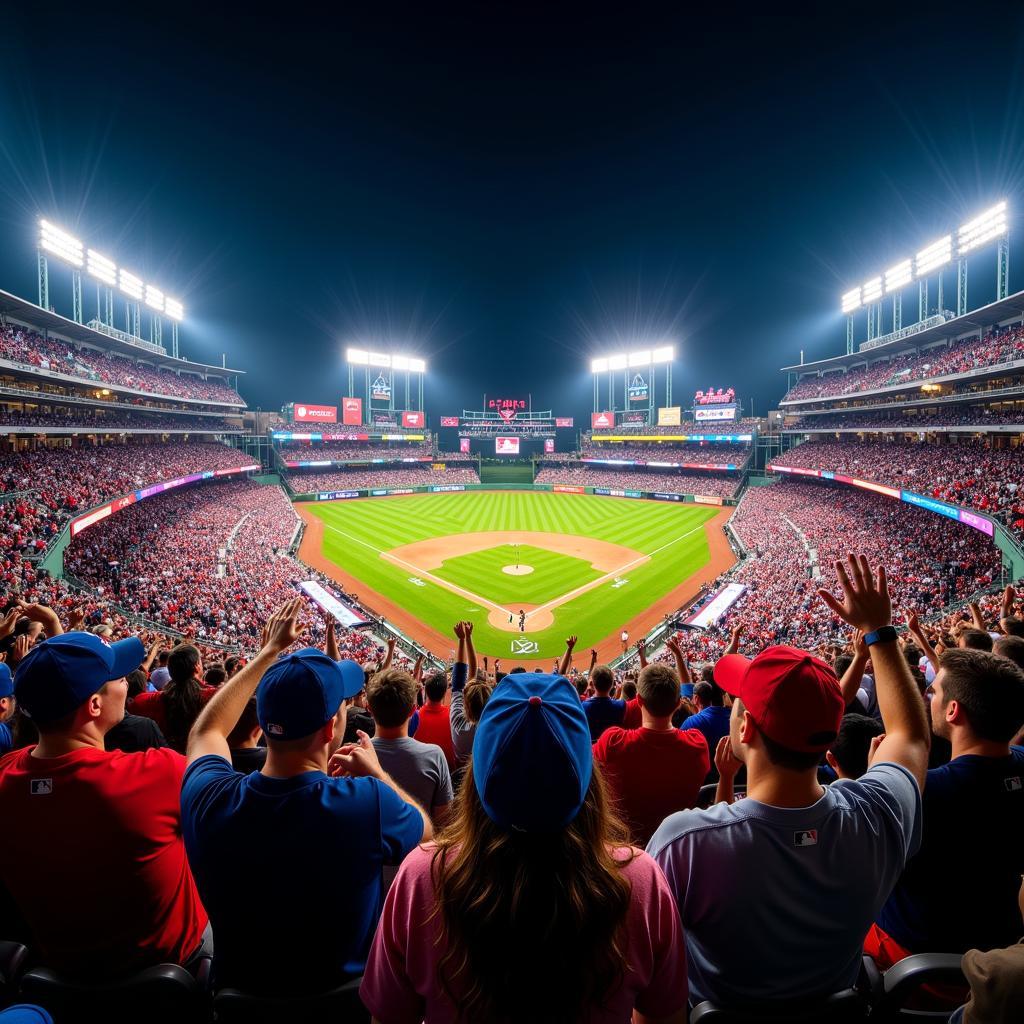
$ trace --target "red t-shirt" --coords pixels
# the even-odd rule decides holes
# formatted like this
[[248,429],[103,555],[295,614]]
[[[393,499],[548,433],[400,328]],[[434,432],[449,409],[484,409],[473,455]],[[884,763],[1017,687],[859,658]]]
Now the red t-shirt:
[[451,732],[449,707],[442,704],[433,704],[429,702],[419,709],[419,722],[414,739],[426,743],[435,744],[441,748],[448,762],[450,770],[454,770],[456,764],[454,747]]
[[180,822],[180,792],[186,761],[167,747],[132,754],[85,747],[48,760],[32,757],[33,747],[16,751],[0,760],[0,820],[7,823],[0,846],[0,869],[15,901],[33,933],[44,961],[54,968],[88,976],[120,974],[162,962],[179,963],[197,950],[207,921],[186,857]]
[[[129,704],[127,710],[131,713],[147,717],[154,720],[172,748],[177,749],[180,753],[184,753],[187,739],[187,735],[180,737],[172,736],[168,726],[165,692],[161,690],[156,692],[147,692],[137,695]],[[202,685],[200,689],[201,708],[207,703],[218,690],[214,687]]]
[[626,709],[621,727],[628,730],[639,729],[642,725],[642,711],[640,706],[638,697],[635,697],[626,702]]
[[668,814],[695,806],[699,791],[711,764],[706,739],[696,730],[657,731],[647,728],[633,729],[613,728],[606,731],[593,746],[594,757],[601,765],[614,802],[630,830],[632,839],[638,846],[644,847]]

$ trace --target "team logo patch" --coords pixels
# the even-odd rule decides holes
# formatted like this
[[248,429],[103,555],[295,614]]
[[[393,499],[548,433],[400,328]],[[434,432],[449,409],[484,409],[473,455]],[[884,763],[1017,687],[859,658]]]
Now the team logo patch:
[[284,729],[281,725],[274,723],[267,723],[266,731],[272,735],[283,735]]
[[50,778],[44,778],[42,779],[33,779],[30,783],[30,791],[31,795],[50,795],[53,791],[53,780]]
[[794,833],[794,846],[801,847],[816,845],[818,840],[816,830],[799,830]]
[[1004,783],[1006,790],[1011,792],[1016,791],[1020,791],[1023,787],[1021,777],[1017,776],[1018,777],[1011,777],[1004,779]]
[[539,646],[538,642],[523,638],[515,639],[511,642],[511,654],[535,654],[539,653]]

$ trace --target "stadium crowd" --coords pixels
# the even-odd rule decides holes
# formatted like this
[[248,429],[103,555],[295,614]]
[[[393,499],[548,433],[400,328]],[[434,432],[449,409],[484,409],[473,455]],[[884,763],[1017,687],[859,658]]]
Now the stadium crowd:
[[208,401],[243,406],[245,402],[235,390],[216,378],[204,378],[148,365],[92,348],[77,347],[68,342],[45,338],[26,328],[8,323],[0,325],[0,358],[34,368],[49,370],[89,382],[99,382],[170,397]]
[[342,490],[396,487],[434,486],[481,483],[474,464],[456,464],[448,463],[444,470],[435,470],[428,464],[398,468],[391,466],[381,466],[370,469],[352,468],[327,473],[291,472],[285,476],[293,490],[300,493]]
[[948,347],[936,347],[919,352],[906,353],[878,363],[844,372],[802,377],[786,394],[781,403],[818,398],[828,398],[896,385],[909,385],[943,376],[965,373],[975,369],[1008,363],[1024,359],[1024,327],[1014,327],[982,338],[972,337],[958,340]]
[[535,483],[557,484],[684,494],[698,494],[725,498],[734,496],[740,482],[740,475],[689,474],[668,471],[652,472],[626,468],[612,470],[575,462],[567,462],[557,465],[544,465],[536,475]]
[[701,465],[745,464],[752,452],[751,446],[712,442],[692,444],[677,444],[653,442],[648,444],[597,443],[584,439],[581,444],[581,458],[630,459],[646,462],[650,460],[674,462]]
[[80,430],[84,432],[102,432],[126,430],[157,430],[211,433],[240,431],[240,426],[218,416],[202,416],[86,406],[71,406],[60,410],[25,412],[0,405],[0,427],[11,427],[26,431],[36,432],[34,428],[51,429],[55,428]]
[[362,442],[340,443],[331,441],[311,443],[295,443],[283,442],[278,445],[278,450],[282,458],[287,461],[324,460],[353,460],[417,458],[424,458],[432,455],[432,440],[429,438],[422,442],[409,441],[395,442]]
[[696,421],[689,419],[678,425],[648,425],[641,423],[617,423],[614,428],[605,428],[584,432],[584,438],[599,442],[603,437],[634,433],[646,435],[721,434],[751,433],[760,426],[761,421],[756,418],[746,417],[731,421]]
[[1020,536],[1024,535],[1024,448],[994,448],[984,440],[946,444],[847,441],[808,441],[782,454],[777,461],[784,466],[824,469],[914,491],[934,498],[975,509],[993,516]]
[[849,410],[842,413],[796,417],[786,421],[785,429],[814,431],[833,429],[848,429],[917,432],[925,432],[940,427],[955,427],[962,426],[983,431],[990,426],[1020,426],[1024,432],[1024,409],[999,411],[979,406],[967,407],[945,408],[929,407],[927,413],[919,409],[913,414],[897,411],[887,415],[879,411],[861,412]]

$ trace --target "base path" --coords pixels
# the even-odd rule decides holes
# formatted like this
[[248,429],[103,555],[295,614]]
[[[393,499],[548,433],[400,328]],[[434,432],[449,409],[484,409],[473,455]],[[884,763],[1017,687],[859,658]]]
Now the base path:
[[[619,571],[624,564],[648,557],[624,546],[582,537],[527,531],[497,531],[437,538],[405,545],[384,554],[424,569],[439,567],[446,558],[507,543],[529,544],[582,558],[604,573]],[[294,507],[307,526],[298,553],[299,559],[340,584],[350,594],[441,659],[450,658],[456,641],[427,625],[391,599],[369,588],[366,583],[348,574],[322,554],[325,523],[309,511],[306,503],[298,503]],[[708,563],[595,646],[601,663],[608,662],[623,652],[619,636],[624,627],[630,635],[630,645],[697,594],[705,583],[710,583],[737,561],[723,530],[733,511],[725,508],[704,525],[709,547]],[[518,633],[517,621],[510,626],[507,621],[509,609],[487,602],[491,624]],[[552,603],[535,610],[521,605],[531,617],[528,628],[543,628],[539,619],[548,617]],[[550,670],[551,660],[529,661],[515,660],[529,669]],[[556,601],[562,604],[568,594]]]

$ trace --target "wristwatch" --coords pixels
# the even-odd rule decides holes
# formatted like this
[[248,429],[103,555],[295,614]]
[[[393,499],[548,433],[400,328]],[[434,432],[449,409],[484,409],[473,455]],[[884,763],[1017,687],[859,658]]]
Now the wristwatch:
[[897,640],[898,635],[896,629],[891,625],[885,625],[865,635],[864,640],[865,645],[869,647],[880,642],[891,642]]

